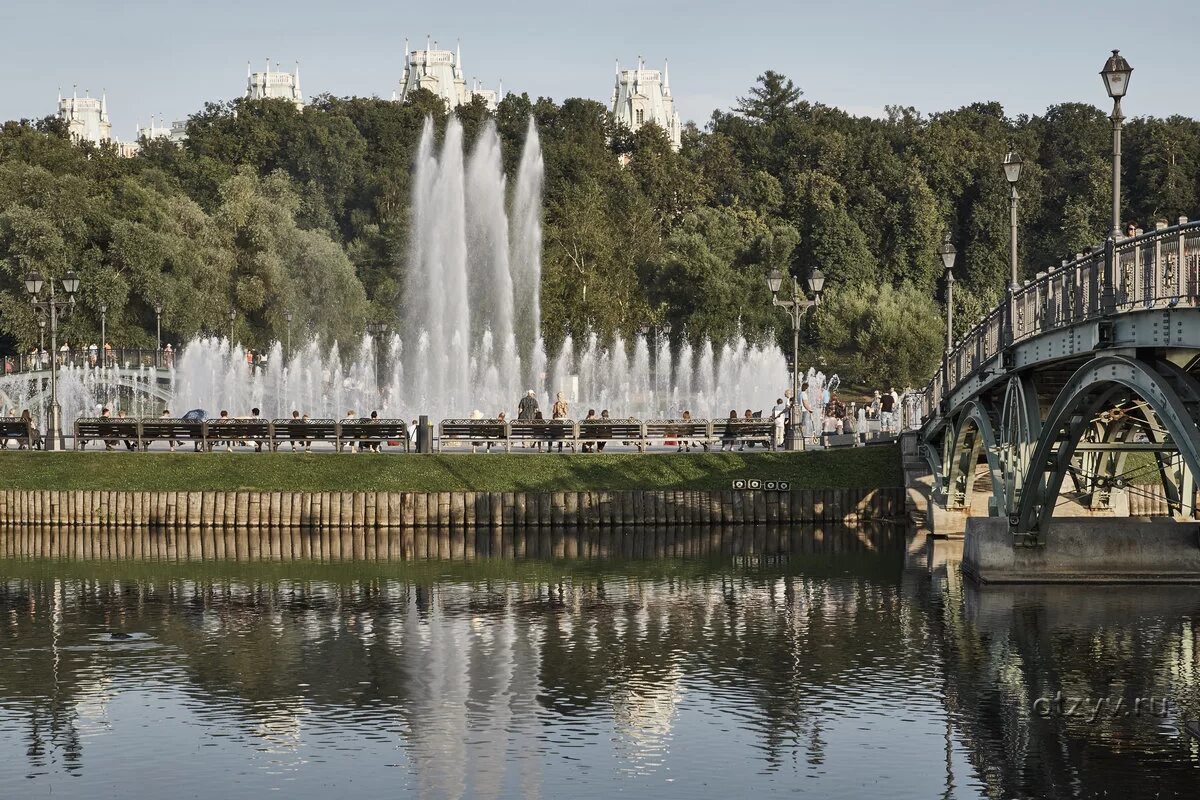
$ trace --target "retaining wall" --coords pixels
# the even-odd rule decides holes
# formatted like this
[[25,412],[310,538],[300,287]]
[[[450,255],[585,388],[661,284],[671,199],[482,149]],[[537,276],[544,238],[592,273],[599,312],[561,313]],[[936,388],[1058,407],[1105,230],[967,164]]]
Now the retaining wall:
[[95,526],[154,526],[248,528],[324,528],[493,527],[679,525],[830,523],[901,519],[905,511],[903,488],[776,491],[732,490],[517,492],[342,492],[188,491],[167,492],[0,490],[0,524]]

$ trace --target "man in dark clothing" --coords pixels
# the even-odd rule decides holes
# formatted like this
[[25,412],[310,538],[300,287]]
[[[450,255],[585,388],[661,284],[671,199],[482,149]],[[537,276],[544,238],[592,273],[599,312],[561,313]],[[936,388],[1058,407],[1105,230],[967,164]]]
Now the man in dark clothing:
[[890,392],[882,395],[881,399],[880,412],[881,428],[883,432],[892,432],[894,424],[895,399]]
[[533,420],[539,408],[534,390],[529,389],[525,397],[521,398],[518,405],[518,420]]

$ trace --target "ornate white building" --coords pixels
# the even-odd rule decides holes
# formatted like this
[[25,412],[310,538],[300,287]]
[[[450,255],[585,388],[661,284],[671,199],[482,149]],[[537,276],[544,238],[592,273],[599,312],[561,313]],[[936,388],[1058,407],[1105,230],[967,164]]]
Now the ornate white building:
[[59,117],[66,121],[69,133],[75,140],[83,140],[98,144],[113,139],[108,114],[105,94],[100,99],[92,98],[85,92],[85,98],[78,98],[76,92],[69,98],[64,98],[59,92],[57,111]]
[[407,39],[405,45],[405,65],[398,92],[393,92],[392,99],[404,102],[416,89],[427,89],[442,98],[449,110],[471,103],[475,97],[480,97],[491,111],[495,111],[499,100],[503,98],[502,87],[494,91],[483,89],[477,80],[468,89],[462,66],[460,45],[455,52],[436,49],[436,43],[427,42],[426,49],[409,51]]
[[186,120],[173,121],[169,126],[160,118],[158,122],[152,117],[149,126],[137,126],[137,136],[139,140],[143,138],[149,140],[159,138],[165,138],[177,144],[183,142],[186,138]]
[[271,70],[271,60],[267,59],[265,72],[252,72],[249,60],[247,64],[247,82],[246,97],[252,100],[275,98],[291,100],[298,109],[305,107],[300,86],[298,61],[292,73]]
[[621,70],[618,60],[616,67],[616,81],[612,96],[612,114],[634,132],[647,123],[653,123],[665,130],[674,149],[678,150],[681,145],[681,122],[675,108],[669,85],[669,72],[665,63],[663,71],[645,69],[644,62],[639,56],[637,69]]

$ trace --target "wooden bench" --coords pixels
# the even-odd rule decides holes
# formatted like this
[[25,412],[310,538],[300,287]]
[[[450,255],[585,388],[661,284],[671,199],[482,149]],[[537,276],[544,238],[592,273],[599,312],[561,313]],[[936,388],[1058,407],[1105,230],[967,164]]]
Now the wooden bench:
[[574,451],[576,440],[576,424],[573,420],[563,419],[555,420],[515,420],[509,423],[508,441],[511,447],[511,442],[545,442],[549,446],[555,443],[568,444]]
[[137,431],[138,445],[143,451],[147,451],[152,443],[159,441],[166,441],[172,443],[190,441],[199,449],[203,446],[205,439],[205,423],[200,420],[185,420],[177,418],[144,418],[137,421]]
[[271,425],[266,419],[217,419],[208,419],[204,424],[205,430],[203,437],[205,448],[210,451],[219,442],[254,442],[257,450],[261,450],[261,445],[266,443],[269,451],[272,440]]
[[771,420],[751,419],[713,421],[712,435],[724,444],[764,443],[771,450],[775,450],[775,426]]
[[338,432],[339,448],[356,444],[385,446],[390,439],[401,443],[407,453],[410,449],[407,423],[402,419],[375,419],[366,418],[353,422],[345,421],[338,423]]
[[599,419],[580,421],[578,427],[577,439],[581,442],[607,443],[611,442],[634,443],[640,451],[644,451],[643,432],[643,423],[639,420],[630,418],[618,419]]
[[109,417],[78,418],[74,425],[74,449],[83,450],[90,441],[102,441],[109,447],[119,440],[125,442],[134,442],[139,439],[138,432],[139,421],[135,419],[122,419]]
[[336,451],[339,447],[339,426],[337,421],[332,419],[318,419],[300,420],[289,418],[273,419],[270,426],[271,446],[272,450],[277,450],[281,444],[290,443],[294,445],[302,445],[307,449],[315,442],[330,442]]
[[439,450],[462,444],[469,445],[474,453],[477,446],[488,446],[492,444],[502,444],[506,452],[510,450],[508,423],[497,419],[447,419],[439,422]]
[[644,423],[644,441],[648,444],[652,442],[662,443],[667,441],[686,442],[698,441],[707,445],[712,438],[712,424],[706,420],[654,420]]
[[33,449],[36,439],[32,426],[20,417],[0,417],[0,442],[7,446],[8,440],[17,440],[20,446],[29,449]]

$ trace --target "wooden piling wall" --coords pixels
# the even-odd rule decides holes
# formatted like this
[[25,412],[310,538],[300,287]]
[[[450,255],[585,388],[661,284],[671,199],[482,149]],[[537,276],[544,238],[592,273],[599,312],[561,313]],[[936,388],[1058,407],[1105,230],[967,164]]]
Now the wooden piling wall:
[[518,527],[620,527],[649,524],[672,526],[739,524],[847,523],[901,519],[904,513],[904,490],[900,488],[777,491],[615,490],[536,492],[321,492],[317,493],[256,491],[132,492],[104,491],[0,490],[0,524],[95,526],[141,526],[243,528],[361,528],[371,530],[420,527],[504,529]]

